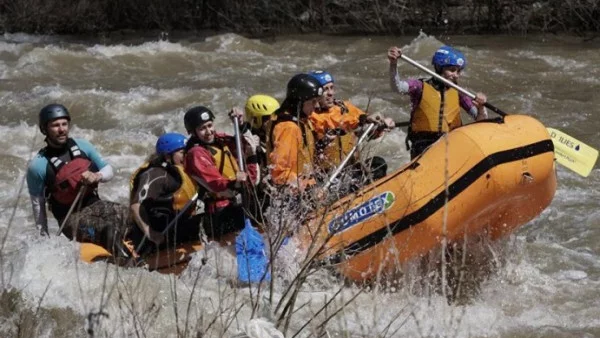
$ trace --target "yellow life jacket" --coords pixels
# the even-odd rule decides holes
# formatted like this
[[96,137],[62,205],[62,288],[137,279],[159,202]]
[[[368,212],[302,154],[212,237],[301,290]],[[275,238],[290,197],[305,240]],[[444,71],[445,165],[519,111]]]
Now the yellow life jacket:
[[[146,162],[133,173],[130,179],[130,195],[134,191],[139,183],[138,180],[139,175],[151,167],[162,167],[171,175],[176,178],[181,182],[180,187],[167,198],[172,199],[171,203],[173,210],[177,211],[181,210],[192,198],[197,193],[197,185],[185,171],[183,166],[169,164],[165,162],[155,163]],[[191,208],[192,214],[195,210],[195,208]]]
[[[306,120],[298,119],[296,117],[286,113],[280,114],[271,114],[272,117],[267,126],[268,128],[266,146],[267,144],[267,154],[271,154],[273,147],[273,131],[278,124],[282,122],[292,122],[300,127],[302,135],[303,141],[302,147],[299,149],[298,154],[296,173],[300,176],[304,173],[309,175],[313,172],[306,173],[307,168],[312,168],[308,171],[312,171],[315,152],[315,144],[314,129],[310,121]],[[267,156],[269,166],[272,164],[269,156]]]
[[452,88],[446,89],[443,94],[437,90],[430,84],[424,81],[423,88],[422,97],[411,118],[411,132],[433,132],[437,133],[444,132],[448,132],[462,125],[458,92]]
[[215,162],[215,164],[221,174],[224,177],[230,180],[236,180],[236,174],[239,170],[239,167],[236,159],[235,159],[227,145],[223,144],[217,141],[210,145],[206,145],[206,147],[210,152]]
[[[322,155],[324,156],[324,161],[319,163],[320,167],[325,170],[335,169],[350,152],[356,143],[356,137],[352,130],[348,131],[337,129],[334,132],[336,136],[334,140],[325,145],[322,151]],[[329,114],[344,114],[348,113],[348,110],[342,101],[337,101],[335,105],[329,109]]]

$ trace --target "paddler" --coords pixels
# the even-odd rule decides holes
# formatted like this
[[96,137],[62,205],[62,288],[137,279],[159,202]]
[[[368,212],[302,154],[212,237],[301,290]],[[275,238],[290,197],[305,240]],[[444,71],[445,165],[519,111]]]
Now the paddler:
[[[309,119],[315,131],[316,141],[317,160],[319,167],[327,173],[337,168],[354,146],[364,127],[371,123],[375,123],[377,128],[372,138],[380,137],[384,131],[394,128],[394,121],[379,114],[367,114],[349,101],[336,99],[335,94],[336,90],[334,78],[328,71],[318,70],[308,73],[318,80],[323,89],[323,94],[320,98],[318,107],[309,115]],[[376,180],[386,175],[387,165],[384,159],[378,156],[374,156],[366,161],[365,169],[369,172],[369,178]],[[363,166],[355,160],[350,163],[354,179],[363,179]]]
[[261,179],[256,187],[254,197],[247,199],[248,208],[250,212],[260,223],[264,223],[263,216],[270,204],[270,187],[268,183],[268,174],[269,176],[266,140],[269,127],[273,114],[280,106],[279,102],[273,97],[265,94],[256,94],[248,98],[245,105],[245,122],[241,128],[242,132],[248,129],[255,135],[259,136],[260,144],[257,150],[258,161],[261,171]]
[[[478,92],[474,100],[434,78],[426,79],[416,79],[400,80],[397,70],[397,61],[402,55],[401,49],[397,47],[390,47],[388,51],[390,85],[393,91],[410,96],[412,106],[409,129],[408,130],[406,144],[411,153],[411,160],[419,155],[428,147],[446,133],[458,127],[463,124],[460,114],[461,107],[474,119],[479,121],[487,118],[487,112],[484,106],[487,99],[485,95]],[[461,52],[449,46],[441,46],[434,54],[432,58],[432,64],[435,68],[435,72],[444,78],[457,84],[461,74],[466,66],[466,59]]]
[[67,238],[82,242],[90,242],[101,246],[117,255],[122,253],[120,249],[127,222],[127,208],[122,205],[100,199],[97,190],[99,184],[109,181],[113,176],[113,168],[101,156],[94,146],[86,139],[69,137],[71,117],[65,106],[54,103],[43,107],[39,113],[38,125],[41,132],[45,137],[46,147],[42,148],[28,165],[27,184],[32,204],[34,221],[41,235],[47,236],[49,232],[46,210],[46,202],[48,202],[52,213],[61,227],[61,231]]
[[[130,209],[132,218],[136,225],[129,236],[133,241],[139,252],[144,252],[152,243],[162,247],[199,239],[201,215],[196,215],[195,195],[197,191],[197,185],[186,173],[183,166],[186,137],[178,133],[166,133],[159,137],[155,146],[155,151],[141,167],[132,175],[130,183]],[[178,214],[179,218],[172,224]],[[143,240],[144,244],[138,248]],[[166,228],[171,224],[170,228]]]
[[[188,110],[183,117],[186,130],[191,136],[186,145],[186,156],[184,161],[186,172],[198,183],[203,194],[206,211],[203,226],[209,237],[217,238],[244,227],[244,210],[239,194],[243,189],[245,184],[255,186],[260,179],[260,174],[257,156],[257,149],[259,145],[259,137],[247,130],[240,135],[245,159],[246,172],[241,171],[237,159],[237,151],[234,136],[216,132],[214,122],[215,116],[211,110],[204,106],[197,106]],[[244,112],[237,107],[230,110],[229,117],[238,119],[240,126],[244,123]]]
[[286,96],[280,108],[276,110],[269,126],[267,134],[267,148],[271,181],[279,190],[285,190],[292,195],[296,196],[316,184],[314,162],[315,148],[314,129],[308,117],[316,108],[324,89],[316,78],[308,74],[297,74],[288,81]]

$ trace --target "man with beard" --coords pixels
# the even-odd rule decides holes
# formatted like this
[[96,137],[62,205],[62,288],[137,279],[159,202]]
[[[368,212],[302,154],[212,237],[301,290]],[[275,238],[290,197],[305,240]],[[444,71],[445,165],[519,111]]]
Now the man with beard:
[[34,219],[41,235],[49,235],[46,212],[46,201],[48,201],[52,213],[59,223],[61,232],[68,238],[81,242],[89,242],[102,246],[116,255],[122,254],[121,245],[127,222],[127,208],[116,203],[100,200],[97,191],[98,184],[109,181],[113,176],[113,167],[105,162],[91,143],[83,139],[69,137],[71,118],[67,108],[60,104],[51,104],[43,107],[39,114],[39,128],[45,139],[47,146],[40,150],[28,166],[27,179],[28,189],[32,203]]
[[[317,155],[320,169],[329,172],[335,170],[346,157],[356,144],[357,136],[360,136],[367,125],[374,123],[377,127],[376,131],[372,134],[372,138],[380,137],[384,131],[389,130],[395,127],[394,121],[379,114],[367,114],[347,100],[343,101],[335,97],[336,88],[333,76],[328,71],[318,70],[308,73],[318,80],[323,88],[323,94],[320,99],[318,108],[308,117],[315,130]],[[366,160],[364,164],[356,161],[356,157],[350,161],[351,176],[356,180],[361,181],[365,178],[376,180],[385,176],[387,171],[386,161],[381,157],[375,156]],[[365,176],[365,172],[370,174]]]

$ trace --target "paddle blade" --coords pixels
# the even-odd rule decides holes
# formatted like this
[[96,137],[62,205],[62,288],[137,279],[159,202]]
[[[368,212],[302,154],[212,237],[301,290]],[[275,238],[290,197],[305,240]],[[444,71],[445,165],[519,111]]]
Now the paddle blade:
[[238,281],[245,283],[258,283],[264,281],[270,281],[270,273],[268,270],[268,260],[265,251],[264,241],[262,236],[251,224],[249,219],[246,219],[244,228],[236,238],[236,254],[238,269]]
[[586,144],[558,130],[551,128],[547,128],[555,148],[555,157],[557,162],[570,169],[583,177],[587,177],[593,168],[598,157],[598,150],[593,148]]

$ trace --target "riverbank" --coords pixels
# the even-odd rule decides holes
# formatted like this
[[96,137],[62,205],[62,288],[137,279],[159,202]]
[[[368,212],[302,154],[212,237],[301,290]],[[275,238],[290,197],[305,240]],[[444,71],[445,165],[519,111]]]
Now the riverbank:
[[195,31],[213,30],[219,32],[232,32],[248,37],[265,37],[293,33],[360,34],[414,34],[421,30],[434,34],[485,34],[570,33],[594,39],[600,31],[600,0],[567,0],[563,1],[505,0],[366,0],[339,0],[335,1],[315,0],[264,1],[214,0],[133,0],[129,1],[107,0],[92,1],[84,0],[15,0],[0,4],[0,31],[7,33],[20,32],[35,34],[84,34],[103,35],[107,33],[126,30]]

